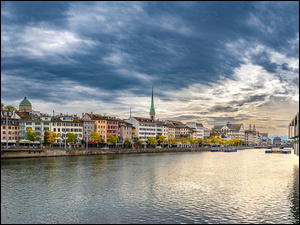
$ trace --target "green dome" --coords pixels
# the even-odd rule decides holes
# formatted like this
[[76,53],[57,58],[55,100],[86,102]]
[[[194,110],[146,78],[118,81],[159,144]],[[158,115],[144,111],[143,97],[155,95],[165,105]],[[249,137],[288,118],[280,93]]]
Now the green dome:
[[27,99],[25,96],[23,101],[22,99],[22,103],[21,101],[20,105],[23,104],[21,105],[26,105],[30,104],[31,106],[31,104]]

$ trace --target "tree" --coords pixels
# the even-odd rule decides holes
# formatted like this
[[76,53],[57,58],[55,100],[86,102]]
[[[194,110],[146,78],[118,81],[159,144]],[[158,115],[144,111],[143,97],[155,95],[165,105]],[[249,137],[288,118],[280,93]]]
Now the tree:
[[161,144],[167,144],[168,142],[167,137],[162,135],[159,135],[158,138],[158,142]]
[[75,144],[77,141],[77,135],[72,133],[67,133],[67,141],[66,139],[67,143]]
[[110,139],[106,142],[108,143],[112,143],[110,144],[117,145],[115,144],[119,142],[119,138],[114,136],[115,135],[108,135],[106,136]]
[[196,144],[197,142],[199,147],[201,143],[202,145],[203,139],[199,138],[198,137],[195,141]]
[[183,145],[188,143],[188,141],[185,137],[181,137],[179,140],[179,142],[181,142],[183,148]]
[[190,143],[192,145],[196,143],[196,141],[193,136],[189,136],[187,139]]
[[170,137],[169,139],[169,143],[172,145],[173,144],[177,144],[178,142],[178,140],[174,137]]
[[139,148],[143,145],[143,141],[139,139],[138,139],[134,142],[137,144],[138,148]]
[[234,145],[234,141],[230,139],[231,140],[227,140],[226,143],[228,145]]
[[[30,128],[26,130],[27,139],[31,141],[36,141],[36,137],[37,135],[35,131],[31,131],[33,130]],[[25,135],[24,134],[23,139],[25,139]]]
[[4,105],[5,104],[1,103],[1,111],[4,110]]
[[150,145],[154,145],[154,147],[157,143],[157,141],[155,137],[150,137],[147,139],[147,143]]
[[59,139],[59,135],[54,131],[46,131],[44,137],[45,142],[51,145],[53,143],[58,139]]
[[[9,111],[13,111],[17,112],[18,110],[14,107],[10,105],[6,106],[2,109]],[[4,106],[4,105],[3,104],[3,106]]]
[[234,138],[232,139],[235,145],[242,145],[243,143],[240,139],[236,138]]
[[97,143],[97,147],[98,149],[98,144],[101,143],[103,143],[103,139],[101,135],[98,133],[93,131],[91,132],[90,133],[90,139]]
[[125,139],[124,144],[127,149],[131,144],[132,144],[128,137],[126,138]]

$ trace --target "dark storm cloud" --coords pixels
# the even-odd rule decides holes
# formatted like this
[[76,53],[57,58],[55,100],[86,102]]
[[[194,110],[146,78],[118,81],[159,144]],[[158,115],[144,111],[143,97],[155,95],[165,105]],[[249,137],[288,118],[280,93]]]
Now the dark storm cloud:
[[[299,55],[299,47],[291,45],[288,41],[296,38],[299,31],[299,2],[174,2],[11,2],[1,2],[1,72],[17,82],[25,77],[27,82],[40,83],[39,87],[18,89],[13,97],[10,93],[9,88],[1,89],[2,99],[8,100],[19,99],[24,95],[39,95],[41,100],[57,102],[73,101],[73,95],[63,93],[63,87],[69,85],[68,81],[81,86],[105,91],[113,97],[118,91],[129,90],[139,96],[148,96],[150,87],[172,91],[186,88],[195,83],[208,84],[217,80],[221,76],[230,78],[236,69],[244,63],[240,56],[233,54],[225,47],[227,43],[233,43],[239,40],[245,40],[245,48],[255,43],[294,57]],[[286,71],[290,67],[286,64],[278,65],[271,62],[269,52],[263,52],[251,55],[251,61],[256,65],[262,66],[268,72],[275,73],[279,67]],[[251,102],[264,100],[268,96],[258,95],[241,102],[232,102],[238,107]],[[214,111],[238,111],[233,107],[214,107]],[[113,99],[105,97],[101,100],[109,102]],[[60,92],[55,92],[56,85],[63,85],[58,88]],[[3,85],[13,85],[12,81]],[[93,98],[93,93],[86,96]],[[53,83],[50,87],[47,83]],[[166,100],[169,96],[163,96]]]
[[272,63],[270,57],[271,59],[271,55],[266,52],[261,52],[261,53],[256,55],[252,57],[252,60],[253,64],[259,65],[263,67],[264,69],[270,73],[276,73],[277,71],[277,67],[280,66],[275,63]]
[[219,112],[236,112],[240,109],[229,106],[216,106],[212,107],[209,111],[212,113]]
[[258,102],[262,102],[265,101],[268,96],[267,94],[262,94],[264,95],[253,95],[248,97],[241,101],[231,101],[230,104],[234,104],[239,107],[240,107],[248,103]]

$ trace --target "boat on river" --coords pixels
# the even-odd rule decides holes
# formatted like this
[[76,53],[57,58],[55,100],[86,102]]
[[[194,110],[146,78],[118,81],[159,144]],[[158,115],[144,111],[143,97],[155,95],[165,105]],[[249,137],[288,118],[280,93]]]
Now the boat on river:
[[279,148],[273,148],[270,150],[266,150],[265,153],[274,153],[277,154],[275,153],[280,154],[290,154],[291,152],[291,150],[283,150],[285,149],[281,147]]
[[217,149],[211,149],[211,152],[237,152],[237,149],[225,148],[221,148]]

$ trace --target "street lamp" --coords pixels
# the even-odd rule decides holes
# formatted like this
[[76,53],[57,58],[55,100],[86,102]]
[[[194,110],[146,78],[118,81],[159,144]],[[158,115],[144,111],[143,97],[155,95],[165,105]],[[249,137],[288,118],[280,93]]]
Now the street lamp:
[[12,116],[12,112],[10,111],[6,111],[8,112],[4,112],[4,114],[6,117],[6,149],[8,149],[8,116],[11,117]]
[[42,117],[41,120],[41,149],[43,149],[42,145],[43,131],[43,126]]
[[89,141],[88,137],[89,135],[87,131],[86,140],[86,148],[88,151],[88,139]]
[[67,140],[66,131],[66,121],[65,124],[65,150],[66,148],[66,138]]

